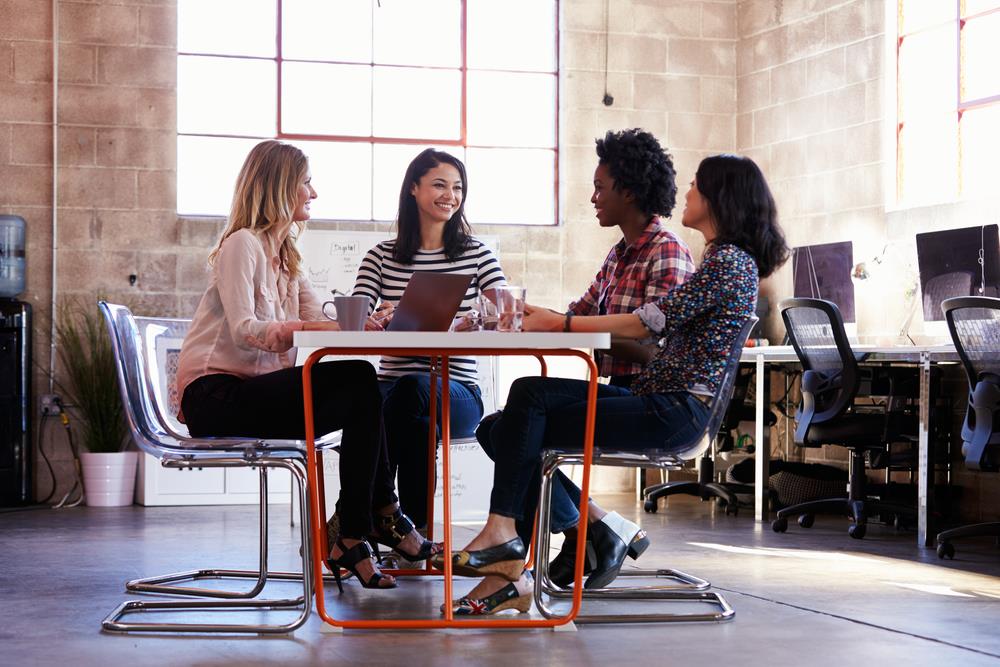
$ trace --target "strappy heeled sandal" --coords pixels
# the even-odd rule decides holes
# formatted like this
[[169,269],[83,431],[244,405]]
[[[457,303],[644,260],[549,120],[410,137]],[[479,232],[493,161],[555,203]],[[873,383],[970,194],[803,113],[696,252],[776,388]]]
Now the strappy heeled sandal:
[[399,548],[402,542],[415,528],[413,521],[398,508],[391,516],[380,515],[376,517],[374,532],[369,536],[370,540],[387,546],[404,558],[413,562],[424,560],[435,554],[435,543],[425,539],[416,553],[409,553]]
[[363,588],[376,588],[383,589],[396,588],[396,582],[389,586],[381,586],[380,581],[386,576],[377,570],[366,580],[362,577],[357,568],[358,564],[365,560],[370,560],[374,558],[374,554],[369,544],[363,540],[349,549],[339,536],[335,544],[342,552],[339,558],[329,558],[325,561],[334,575],[339,591],[343,592],[340,572],[342,568],[347,570],[355,576]]

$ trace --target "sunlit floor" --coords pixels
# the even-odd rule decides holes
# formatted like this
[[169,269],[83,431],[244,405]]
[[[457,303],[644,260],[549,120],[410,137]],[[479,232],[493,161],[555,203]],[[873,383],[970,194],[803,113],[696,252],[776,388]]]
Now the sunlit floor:
[[[256,560],[256,510],[251,507],[150,508],[43,510],[0,515],[0,665],[96,665],[113,661],[130,664],[309,664],[358,663],[405,665],[473,663],[615,665],[730,663],[744,665],[844,665],[844,657],[856,657],[877,665],[1000,665],[1000,550],[989,540],[956,542],[957,559],[941,563],[931,549],[917,549],[914,534],[875,525],[862,542],[847,537],[845,520],[822,516],[808,531],[792,524],[785,535],[774,534],[767,525],[756,525],[746,512],[734,518],[690,497],[674,497],[654,515],[645,515],[629,495],[599,499],[648,528],[654,546],[634,566],[676,568],[710,580],[737,611],[728,624],[580,625],[577,632],[456,630],[398,632],[353,631],[324,635],[316,615],[290,637],[113,635],[100,632],[100,620],[124,599],[123,581],[141,576],[204,567],[253,568]],[[407,579],[394,591],[364,591],[352,580],[341,596],[331,584],[326,589],[332,612],[343,617],[416,617],[436,614],[444,592],[440,579]],[[294,569],[297,556],[297,529],[289,528],[287,507],[273,506],[271,525],[271,569]],[[600,611],[660,608],[665,603],[601,603]],[[294,595],[294,585],[277,583],[267,589],[273,595]],[[472,528],[456,527],[457,547],[473,535]],[[289,612],[271,612],[270,621],[289,620]],[[471,581],[458,579],[456,593],[470,589]],[[235,622],[234,616],[215,614],[212,621]]]

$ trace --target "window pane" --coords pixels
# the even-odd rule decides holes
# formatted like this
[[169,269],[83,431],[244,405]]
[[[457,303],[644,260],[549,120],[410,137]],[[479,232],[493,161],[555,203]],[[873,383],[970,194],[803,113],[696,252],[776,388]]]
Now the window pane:
[[470,178],[470,194],[466,210],[471,224],[509,223],[535,225],[550,225],[555,223],[555,152],[550,150],[530,149],[487,149],[467,148],[467,165]]
[[915,116],[957,108],[957,97],[956,32],[953,25],[906,37],[902,41],[899,48],[899,119],[907,120]]
[[178,128],[179,133],[197,133],[243,135],[262,137],[274,136],[276,129],[276,65],[274,61],[192,56],[178,56],[177,108]]
[[177,213],[181,215],[209,215],[228,216],[236,180],[240,169],[248,153],[261,140],[257,139],[240,139],[216,137],[180,136],[177,141]]
[[375,136],[384,137],[442,139],[460,139],[461,95],[461,72],[456,70],[374,67],[373,126]]
[[425,146],[405,144],[375,144],[374,149],[373,190],[373,216],[376,221],[392,221],[396,218],[400,188],[407,167],[414,157],[423,150],[429,147],[455,155],[464,162],[464,148],[457,146]]
[[[556,36],[557,32],[555,3],[550,0],[468,0],[467,37],[468,67],[472,68],[539,71],[556,72]],[[517,48],[511,48],[511,38],[516,35]]]
[[317,60],[345,62],[371,63],[372,0],[365,0],[283,0],[282,41],[282,57],[288,59]]
[[461,66],[461,8],[459,0],[380,0],[374,11],[374,62],[378,64],[421,66],[456,67]]
[[177,0],[177,36],[179,52],[204,53],[227,55],[275,57],[275,41],[276,9],[275,0]]
[[1000,104],[987,107],[969,110],[962,115],[961,124],[962,168],[962,188],[964,196],[980,196],[995,195],[997,190],[996,163],[997,157],[1000,153]]
[[957,111],[905,123],[899,134],[899,167],[901,183],[901,200],[909,205],[919,205],[953,200],[957,197],[958,131],[956,119]]
[[486,146],[510,146],[555,147],[556,79],[556,75],[497,72],[473,72],[468,73],[468,140],[470,144]]
[[908,33],[947,21],[952,21],[956,19],[956,3],[952,0],[933,0],[929,2],[925,0],[901,0],[899,6],[899,30],[900,34]]
[[313,63],[294,63],[284,62],[282,66],[282,132],[286,133],[339,135],[344,136],[371,136],[371,67],[367,65],[336,65]]
[[1000,94],[1000,70],[996,67],[1000,59],[1000,12],[967,21],[962,29],[962,101],[973,100]]
[[314,186],[318,196],[311,206],[312,217],[318,219],[349,220],[371,220],[371,166],[372,144],[365,142],[344,143],[326,142],[292,142],[308,156]]
[[1000,0],[963,0],[962,15],[963,17],[974,14],[993,9],[1000,8]]

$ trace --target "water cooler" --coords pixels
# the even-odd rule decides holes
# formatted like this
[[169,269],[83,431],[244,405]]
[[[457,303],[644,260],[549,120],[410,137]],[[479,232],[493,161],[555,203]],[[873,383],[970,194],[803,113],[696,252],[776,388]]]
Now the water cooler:
[[31,306],[16,299],[25,289],[25,221],[18,216],[0,215],[0,506],[12,506],[30,503],[32,499],[31,450]]

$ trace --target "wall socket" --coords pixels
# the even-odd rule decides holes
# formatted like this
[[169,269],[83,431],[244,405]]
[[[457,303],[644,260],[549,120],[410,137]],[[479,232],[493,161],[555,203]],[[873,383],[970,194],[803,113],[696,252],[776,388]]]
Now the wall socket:
[[42,394],[40,398],[40,409],[43,415],[57,415],[61,413],[61,398],[55,394]]

